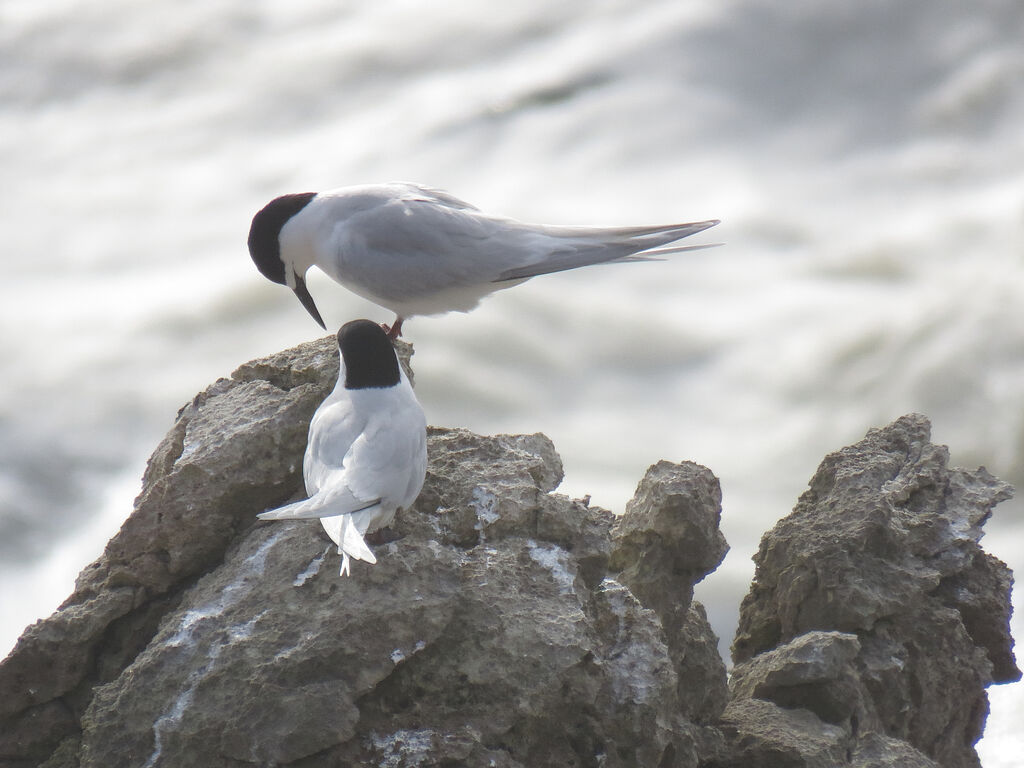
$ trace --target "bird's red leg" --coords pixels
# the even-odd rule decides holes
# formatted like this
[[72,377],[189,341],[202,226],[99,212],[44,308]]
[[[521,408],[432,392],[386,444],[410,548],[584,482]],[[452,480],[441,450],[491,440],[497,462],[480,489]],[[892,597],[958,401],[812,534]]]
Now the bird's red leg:
[[387,333],[389,339],[393,341],[397,339],[401,334],[403,321],[403,317],[396,316],[395,322],[390,327],[386,324],[381,324],[382,329]]

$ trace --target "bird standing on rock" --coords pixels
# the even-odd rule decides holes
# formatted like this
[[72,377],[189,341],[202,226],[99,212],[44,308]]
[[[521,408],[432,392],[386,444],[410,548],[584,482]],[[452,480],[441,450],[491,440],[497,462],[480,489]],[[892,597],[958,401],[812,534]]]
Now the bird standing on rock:
[[614,227],[557,226],[530,224],[488,214],[446,192],[406,182],[345,187],[326,192],[289,194],[275,198],[254,216],[248,239],[249,253],[260,272],[271,281],[289,286],[319,325],[326,327],[304,281],[308,268],[315,266],[353,292],[397,314],[388,331],[392,339],[400,335],[403,321],[413,316],[472,310],[486,294],[516,285],[532,277],[599,263],[655,259],[666,254],[712,246],[672,246],[674,242],[720,223],[716,220],[664,226]]
[[350,556],[373,564],[377,560],[362,536],[390,524],[398,508],[407,508],[414,502],[423,485],[426,471],[426,419],[389,339],[381,327],[366,319],[346,323],[337,333],[341,365],[337,385],[312,416],[303,466],[304,481],[309,498],[257,516],[265,520],[290,520],[318,518],[342,555],[341,576],[350,573]]

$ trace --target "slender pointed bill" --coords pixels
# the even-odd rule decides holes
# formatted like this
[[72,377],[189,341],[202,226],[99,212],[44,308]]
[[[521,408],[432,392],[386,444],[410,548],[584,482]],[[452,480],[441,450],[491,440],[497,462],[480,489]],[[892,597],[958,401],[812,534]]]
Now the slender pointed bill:
[[294,274],[295,284],[294,293],[316,322],[326,331],[326,326],[307,288],[303,277]]

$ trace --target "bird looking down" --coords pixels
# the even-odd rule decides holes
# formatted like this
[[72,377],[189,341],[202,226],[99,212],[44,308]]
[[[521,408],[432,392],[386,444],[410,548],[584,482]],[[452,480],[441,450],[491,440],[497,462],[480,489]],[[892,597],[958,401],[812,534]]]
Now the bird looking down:
[[318,408],[311,419],[302,472],[309,498],[257,516],[264,520],[292,520],[318,518],[342,556],[341,575],[350,573],[350,557],[373,563],[377,560],[362,536],[390,524],[398,508],[407,509],[417,498],[424,482],[426,470],[426,419],[388,337],[380,326],[368,320],[357,320],[344,324],[337,334],[340,357],[339,377],[334,389]]
[[387,330],[391,339],[401,335],[403,320],[418,315],[433,315],[473,309],[484,296],[537,276],[600,263],[656,259],[670,253],[707,248],[713,245],[678,246],[670,244],[718,224],[717,220],[663,226],[599,227],[537,225],[488,214],[445,192],[407,182],[345,187],[326,192],[289,194],[275,198],[254,216],[248,238],[249,253],[260,272],[270,280],[290,287],[313,318],[327,328],[307,288],[304,276],[313,265],[354,293],[394,312],[397,318]]

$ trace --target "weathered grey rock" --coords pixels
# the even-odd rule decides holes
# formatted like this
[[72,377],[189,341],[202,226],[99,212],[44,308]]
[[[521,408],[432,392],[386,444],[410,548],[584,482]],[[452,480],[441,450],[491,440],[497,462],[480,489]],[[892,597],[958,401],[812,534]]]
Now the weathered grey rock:
[[[851,749],[865,754],[857,735],[876,733],[903,740],[945,767],[978,766],[973,746],[981,734],[987,710],[986,685],[1019,679],[1008,629],[1010,574],[1004,565],[979,549],[982,527],[996,504],[1012,495],[1010,487],[980,469],[974,472],[948,467],[948,449],[929,443],[930,425],[923,416],[911,415],[870,433],[859,443],[827,456],[794,510],[761,540],[754,585],[744,601],[733,653],[737,665],[736,697],[753,696],[789,706],[812,706],[824,718],[838,723],[852,737]],[[830,671],[807,692],[777,685],[780,673],[794,670],[794,652],[798,649],[820,656],[818,668]],[[814,630],[833,630],[855,636],[859,647],[848,666],[854,644]]]
[[[557,496],[561,509],[541,508],[530,470],[553,455],[543,436],[480,438],[461,431],[437,430],[431,435],[428,454],[448,459],[443,446],[456,446],[465,463],[449,488],[432,463],[432,492],[401,518],[401,538],[382,547],[375,567],[358,564],[351,579],[337,576],[336,556],[316,522],[260,525],[247,534],[225,562],[188,591],[155,638],[118,679],[99,689],[83,720],[82,766],[117,766],[158,763],[219,765],[235,761],[263,764],[382,764],[397,754],[429,764],[454,759],[487,766],[498,751],[522,765],[604,758],[605,765],[657,764],[666,749],[682,752],[687,746],[674,693],[677,682],[658,619],[623,586],[607,578],[592,591],[583,584],[571,551],[576,537],[540,538],[538,518],[556,513],[569,522],[557,528],[578,530],[594,512]],[[481,512],[481,542],[466,548],[462,531],[445,531],[435,499],[471,494],[472,468],[485,460],[502,469]],[[513,507],[525,522],[522,534],[500,524],[497,514],[511,514]]]
[[826,723],[848,727],[854,718],[864,719],[863,695],[853,662],[860,651],[860,642],[855,634],[814,631],[800,636],[790,642],[735,666],[730,679],[730,688],[734,699],[754,698],[770,701],[787,708],[800,707],[811,711]]
[[688,719],[701,724],[712,724],[716,722],[727,704],[729,695],[725,666],[718,650],[719,641],[708,621],[704,607],[699,601],[692,601],[681,629],[675,633],[667,633],[667,641],[679,682],[677,693],[682,711]]
[[679,464],[661,461],[648,470],[614,529],[615,550],[611,567],[621,571],[622,579],[639,598],[676,626],[681,626],[692,597],[694,585],[719,565],[729,548],[718,526],[721,513],[721,491],[717,478],[707,469],[691,462]]
[[943,450],[927,443],[927,421],[910,416],[827,458],[794,513],[765,537],[737,641],[731,702],[717,643],[692,587],[718,565],[728,548],[718,529],[721,496],[715,476],[699,465],[659,462],[648,471],[623,516],[555,493],[563,468],[551,442],[541,434],[482,437],[460,429],[429,429],[427,483],[413,508],[399,513],[373,567],[357,561],[352,578],[338,577],[338,555],[317,522],[259,523],[254,515],[301,494],[301,463],[309,417],[334,383],[337,360],[333,336],[243,366],[196,397],[152,456],[134,512],[55,615],[30,627],[0,669],[0,768],[193,765],[390,766],[648,766],[692,768],[973,765],[970,746],[984,719],[984,684],[1017,676],[1007,628],[1010,571],[978,548],[981,525],[1008,488],[984,473],[947,469]]
[[706,763],[706,768],[834,768],[848,764],[847,735],[841,727],[823,722],[812,713],[803,709],[787,709],[770,702],[757,699],[733,699],[726,708],[720,721],[720,727],[727,737],[730,747],[724,757],[716,757]]
[[[397,539],[379,546],[377,566],[356,563],[353,578],[338,577],[337,555],[317,522],[257,523],[254,515],[301,493],[300,464],[310,415],[331,386],[337,370],[333,337],[245,365],[187,405],[151,460],[135,512],[98,561],[83,572],[74,594],[57,614],[28,631],[0,673],[4,685],[26,684],[27,697],[6,703],[3,758],[56,766],[220,765],[536,765],[540,764],[697,766],[704,744],[720,741],[714,731],[686,720],[687,711],[708,710],[706,692],[690,690],[688,703],[680,702],[677,668],[705,675],[716,643],[700,608],[689,605],[693,573],[683,590],[680,635],[689,651],[684,665],[673,655],[659,613],[645,606],[608,572],[613,516],[607,510],[551,493],[562,478],[561,461],[544,435],[482,437],[459,429],[430,429],[428,479],[414,508],[400,514],[392,527]],[[671,493],[701,495],[710,472],[690,491],[678,477]],[[716,531],[698,531],[691,522],[685,534],[715,542]],[[710,558],[692,550],[687,570],[703,566]],[[656,492],[647,490],[644,504],[657,507]],[[717,528],[717,506],[704,522]]]
[[[253,510],[273,507],[301,491],[301,460],[311,414],[334,385],[339,367],[334,335],[240,367],[230,378],[217,381],[180,410],[174,425],[150,458],[134,511],[99,559],[80,573],[75,590],[53,616],[29,626],[0,669],[0,759],[13,754],[33,765],[43,761],[63,737],[75,738],[82,713],[91,699],[93,686],[114,679],[148,643],[164,614],[180,600],[180,590],[222,561],[225,551],[252,522]],[[412,348],[402,343],[398,350],[407,363]]]
[[701,723],[713,722],[723,712],[728,696],[725,667],[716,649],[717,641],[708,623],[703,607],[692,603],[694,585],[719,565],[729,548],[719,528],[721,509],[721,492],[718,480],[709,470],[691,462],[679,464],[661,461],[648,470],[613,530],[614,545],[610,566],[643,604],[656,612],[662,622],[679,680],[678,695],[688,718]]
[[875,733],[868,733],[857,741],[857,746],[851,757],[851,768],[940,768],[938,764],[905,742]]

